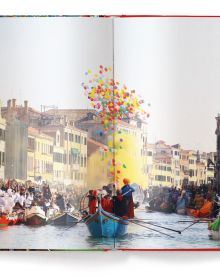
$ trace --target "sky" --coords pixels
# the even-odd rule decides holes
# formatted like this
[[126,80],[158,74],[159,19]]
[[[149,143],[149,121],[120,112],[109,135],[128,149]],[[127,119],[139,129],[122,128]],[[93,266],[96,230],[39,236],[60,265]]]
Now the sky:
[[[162,139],[171,144],[180,143],[184,148],[205,151],[215,151],[215,131],[216,123],[215,118],[220,111],[220,18],[116,18],[114,22],[114,60],[115,78],[127,85],[129,89],[133,89],[144,98],[146,102],[151,104],[148,125],[149,142],[154,142]],[[40,110],[40,105],[54,105],[60,108],[89,108],[88,103],[80,84],[85,80],[85,72],[89,69],[96,70],[99,65],[113,66],[112,18],[0,18],[0,98],[4,103],[11,98],[16,98],[20,105],[25,99],[29,100],[30,106]]]
[[180,143],[183,148],[205,151],[216,151],[216,139],[215,135],[216,123],[215,117],[220,113],[220,18],[128,18],[126,19],[116,19],[115,27],[115,74],[119,76],[120,80],[125,80],[129,88],[133,88],[142,96],[151,103],[148,131],[150,143],[161,139],[166,141],[170,144]]
[[30,106],[40,109],[40,105],[53,105],[62,108],[80,108],[88,106],[86,97],[83,94],[81,84],[85,78],[85,72],[89,69],[96,69],[101,64],[112,66],[112,19],[101,20],[96,18],[0,18],[0,36],[1,40],[0,49],[0,98],[5,102],[10,98],[16,98],[18,103],[23,103],[23,100],[28,99]]

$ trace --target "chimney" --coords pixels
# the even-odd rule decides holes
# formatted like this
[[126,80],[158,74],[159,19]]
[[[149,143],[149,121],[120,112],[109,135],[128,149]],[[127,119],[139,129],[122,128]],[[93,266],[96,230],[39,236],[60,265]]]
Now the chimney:
[[11,102],[10,98],[7,102],[7,108],[10,109],[11,107]]
[[24,111],[27,115],[28,111],[28,101],[26,99],[24,102]]
[[12,107],[15,108],[16,106],[16,99],[12,99]]

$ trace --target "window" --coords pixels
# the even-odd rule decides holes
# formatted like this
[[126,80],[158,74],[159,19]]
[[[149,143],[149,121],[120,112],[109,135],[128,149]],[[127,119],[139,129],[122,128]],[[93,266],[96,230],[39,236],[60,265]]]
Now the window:
[[63,162],[63,154],[59,153],[55,153],[54,152],[53,157],[54,162],[64,163]]
[[69,141],[73,142],[73,134],[69,133]]
[[61,135],[57,134],[57,144],[61,143],[60,142],[60,136]]
[[5,152],[2,152],[2,164],[4,167],[5,163]]
[[68,134],[69,133],[65,132],[65,140],[68,140]]
[[72,156],[70,152],[69,155],[69,164],[72,164]]
[[28,137],[28,148],[32,150],[34,150],[35,146],[35,140],[32,138]]
[[6,141],[5,140],[5,130],[4,129],[0,129],[0,140]]
[[67,156],[66,152],[63,156],[63,163],[66,164],[67,164]]
[[87,145],[87,138],[85,136],[84,141],[84,145]]
[[155,178],[155,180],[160,181],[166,181],[166,176],[158,175],[156,175]]

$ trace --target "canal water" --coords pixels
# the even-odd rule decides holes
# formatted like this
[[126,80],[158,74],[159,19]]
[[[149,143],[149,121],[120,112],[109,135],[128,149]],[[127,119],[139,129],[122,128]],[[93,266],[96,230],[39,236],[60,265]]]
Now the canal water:
[[[83,222],[73,227],[65,227],[49,225],[38,227],[33,227],[22,225],[11,226],[0,230],[0,249],[61,249],[65,250],[76,249],[80,250],[85,249],[112,249],[117,248],[144,249],[161,248],[159,249],[174,248],[220,248],[220,241],[209,240],[208,234],[207,223],[199,223],[194,225],[180,234],[150,226],[153,228],[164,232],[173,236],[173,238],[157,233],[134,224],[130,224],[129,227],[128,234],[121,238],[113,239],[102,238],[97,239],[90,236],[86,226]],[[175,214],[153,213],[146,213],[144,210],[138,209],[135,214],[139,219],[146,219],[145,222],[149,222],[166,227],[178,230],[182,230],[192,223],[186,223],[178,222],[185,220],[189,221],[193,219],[186,216],[182,216]],[[150,227],[148,224],[144,225]]]

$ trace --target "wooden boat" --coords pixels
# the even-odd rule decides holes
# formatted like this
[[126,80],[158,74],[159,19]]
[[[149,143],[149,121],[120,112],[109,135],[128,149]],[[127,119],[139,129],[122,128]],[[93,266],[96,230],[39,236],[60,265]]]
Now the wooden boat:
[[201,209],[198,210],[190,208],[187,208],[187,215],[192,216],[196,218],[206,218],[210,217],[212,208],[212,203],[208,201],[206,202],[205,202]]
[[25,223],[28,225],[42,225],[46,224],[47,218],[44,211],[42,210],[40,206],[34,206],[30,208],[25,210]]
[[9,222],[8,217],[6,216],[1,216],[0,219],[0,228],[8,226]]
[[80,219],[80,217],[74,214],[72,214],[68,212],[62,212],[64,213],[60,213],[59,215],[52,219],[52,223],[55,225],[70,226],[78,223]]
[[127,230],[129,222],[129,221],[116,216],[111,213],[107,212],[102,209],[101,205],[99,205],[98,208],[97,212],[89,217],[85,222],[92,237],[107,237],[107,238],[123,236],[127,234]]
[[25,223],[25,215],[24,211],[19,211],[21,212],[17,212],[18,219],[17,220],[17,224],[20,224]]
[[8,225],[13,225],[17,224],[18,220],[18,216],[16,215],[9,214],[8,217],[8,222],[9,220]]
[[213,223],[210,223],[208,227],[209,231],[209,238],[213,240],[220,240],[220,219],[218,216]]

